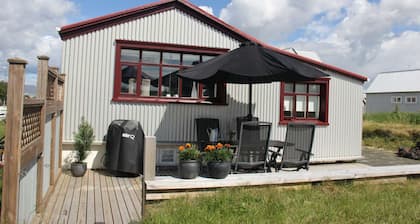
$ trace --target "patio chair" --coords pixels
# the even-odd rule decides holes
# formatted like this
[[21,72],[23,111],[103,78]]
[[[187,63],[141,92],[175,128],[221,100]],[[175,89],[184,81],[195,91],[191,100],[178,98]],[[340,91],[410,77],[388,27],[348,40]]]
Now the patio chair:
[[197,143],[200,151],[204,149],[206,145],[210,144],[214,144],[216,142],[210,142],[208,130],[211,129],[218,129],[219,134],[220,133],[219,124],[219,119],[211,118],[199,118],[195,119],[197,135]]
[[234,172],[238,172],[238,170],[254,170],[259,168],[263,168],[267,172],[267,154],[268,146],[270,135],[271,127],[271,123],[267,122],[251,121],[242,122],[239,141],[239,144],[236,150],[234,159],[233,160]]
[[[240,136],[241,126],[242,122],[249,121],[247,116],[243,117],[237,117],[236,120],[236,127],[237,131],[236,129],[237,140],[239,141]],[[253,117],[252,116],[251,121],[258,121],[258,117]]]
[[[269,165],[275,167],[276,171],[280,169],[287,168],[296,168],[298,171],[302,168],[308,170],[309,161],[311,154],[313,141],[315,128],[315,124],[299,123],[289,123],[287,127],[286,138],[283,148],[283,152],[281,153],[278,151],[269,151],[272,153],[270,157]],[[278,155],[282,157],[280,164],[276,163]]]

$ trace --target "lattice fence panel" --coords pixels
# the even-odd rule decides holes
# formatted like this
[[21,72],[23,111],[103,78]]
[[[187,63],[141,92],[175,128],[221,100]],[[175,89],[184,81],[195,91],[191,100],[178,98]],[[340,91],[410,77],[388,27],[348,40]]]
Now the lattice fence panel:
[[47,91],[47,99],[54,99],[55,90],[54,87],[55,78],[51,76],[48,76]]
[[22,149],[25,146],[29,144],[41,135],[41,108],[39,107],[37,108],[25,108],[23,114],[21,144]]

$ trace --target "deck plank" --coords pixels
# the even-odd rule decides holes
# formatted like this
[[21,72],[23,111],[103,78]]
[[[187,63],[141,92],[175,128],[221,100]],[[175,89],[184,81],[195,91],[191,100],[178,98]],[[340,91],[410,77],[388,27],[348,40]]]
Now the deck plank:
[[63,205],[59,214],[58,218],[58,223],[67,223],[68,219],[69,213],[71,206],[73,198],[74,189],[76,182],[76,178],[69,178],[70,180],[68,186],[67,194],[66,195],[64,200]]
[[64,180],[63,181],[63,186],[62,191],[58,192],[56,203],[53,209],[54,210],[51,214],[51,216],[49,222],[50,223],[58,223],[59,217],[62,211],[63,204],[69,189],[69,185],[71,177],[68,175],[63,175]]
[[113,223],[113,220],[111,207],[109,197],[109,192],[113,190],[107,185],[106,178],[104,175],[99,175],[100,184],[101,184],[102,201],[103,205],[102,204],[104,216],[104,222],[107,223]]
[[134,206],[138,220],[140,220],[142,216],[142,212],[141,207],[142,207],[141,203],[141,199],[139,199],[135,191],[140,189],[138,187],[134,186],[135,182],[132,182],[131,179],[123,179],[124,182],[127,187],[127,190],[129,194],[129,196]]
[[121,212],[120,214],[119,208],[117,202],[115,191],[115,187],[113,185],[112,181],[112,177],[108,176],[106,176],[105,181],[106,179],[107,187],[109,190],[108,194],[109,196],[109,200],[112,213],[112,215],[114,223],[122,223]]
[[58,192],[65,192],[65,188],[68,186],[64,184],[64,183],[67,177],[66,176],[68,175],[62,175],[57,183],[55,190],[57,193],[53,193],[50,198],[43,215],[41,218],[47,222],[49,221],[53,212],[56,208],[55,206],[58,202],[57,200],[59,195]]
[[74,178],[72,179],[76,179],[76,184],[75,182],[73,197],[69,213],[68,222],[69,224],[76,223],[77,221],[77,217],[79,206],[79,202],[81,193],[82,183],[82,178]]
[[87,190],[87,201],[86,205],[89,212],[86,213],[86,223],[95,223],[95,204],[94,195],[95,197],[94,190],[95,186],[94,177],[94,173],[91,171],[89,171],[88,181]]
[[79,207],[77,217],[77,223],[83,224],[86,223],[86,217],[87,209],[86,205],[87,201],[87,194],[88,182],[88,178],[90,171],[89,171],[83,176],[82,181],[82,185],[80,195],[79,203]]
[[129,181],[133,187],[138,199],[139,199],[140,204],[141,208],[140,214],[141,212],[141,217],[143,216],[144,212],[144,205],[146,197],[145,192],[146,189],[144,189],[145,187],[142,182],[144,180],[140,177],[134,179],[130,179]]
[[129,220],[132,221],[137,221],[139,220],[139,216],[137,214],[136,209],[129,193],[128,189],[128,185],[124,178],[119,178],[117,179],[120,186],[121,191],[129,216]]
[[114,187],[114,189],[116,196],[116,201],[115,201],[118,205],[122,220],[122,223],[129,223],[130,219],[128,212],[128,209],[124,201],[121,189],[120,185],[119,187],[118,178],[116,177],[111,177],[111,180]]
[[94,181],[95,185],[94,190],[94,195],[95,213],[95,222],[98,223],[103,223],[104,221],[104,214],[102,201],[102,197],[101,190],[102,188],[99,177],[99,173],[97,172],[92,172],[92,173],[94,177]]

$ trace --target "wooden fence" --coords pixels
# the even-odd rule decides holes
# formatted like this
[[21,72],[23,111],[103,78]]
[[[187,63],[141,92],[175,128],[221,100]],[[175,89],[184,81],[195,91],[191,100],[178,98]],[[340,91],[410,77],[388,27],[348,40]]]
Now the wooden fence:
[[42,212],[44,206],[52,192],[61,170],[61,163],[64,89],[64,75],[58,73],[58,68],[48,67],[48,56],[38,56],[37,95],[36,99],[24,99],[24,81],[26,61],[18,58],[9,59],[9,72],[7,96],[7,111],[5,137],[4,164],[1,218],[1,223],[29,223],[36,212]]

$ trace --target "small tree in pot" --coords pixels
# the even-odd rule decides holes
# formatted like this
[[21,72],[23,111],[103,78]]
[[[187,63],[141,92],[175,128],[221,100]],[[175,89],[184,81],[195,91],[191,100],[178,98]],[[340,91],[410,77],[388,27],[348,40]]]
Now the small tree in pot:
[[71,164],[71,171],[73,175],[74,176],[79,177],[83,176],[86,172],[87,168],[87,164],[83,161],[86,159],[88,151],[90,151],[92,143],[94,138],[93,129],[89,123],[82,117],[82,120],[78,127],[78,132],[74,134],[75,140],[75,149],[77,156],[77,160]]

